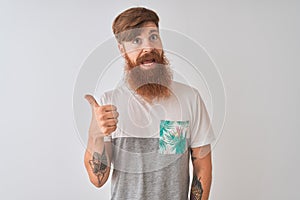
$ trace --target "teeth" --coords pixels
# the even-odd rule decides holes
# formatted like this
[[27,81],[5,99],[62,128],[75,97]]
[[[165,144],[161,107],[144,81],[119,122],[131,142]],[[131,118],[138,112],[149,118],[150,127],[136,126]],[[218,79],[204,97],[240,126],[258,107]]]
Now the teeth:
[[151,63],[144,63],[144,65],[148,66],[153,64],[153,62],[149,62]]

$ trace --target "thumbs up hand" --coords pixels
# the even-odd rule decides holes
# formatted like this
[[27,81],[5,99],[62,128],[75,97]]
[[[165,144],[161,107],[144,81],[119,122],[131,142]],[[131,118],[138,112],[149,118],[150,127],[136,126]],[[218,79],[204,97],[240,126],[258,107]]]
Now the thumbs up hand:
[[93,96],[88,94],[89,95],[85,95],[85,99],[90,103],[92,110],[92,117],[89,132],[90,135],[95,137],[99,136],[103,136],[102,137],[111,135],[112,132],[116,130],[118,121],[117,119],[119,115],[118,111],[117,113],[117,108],[113,105],[99,105]]

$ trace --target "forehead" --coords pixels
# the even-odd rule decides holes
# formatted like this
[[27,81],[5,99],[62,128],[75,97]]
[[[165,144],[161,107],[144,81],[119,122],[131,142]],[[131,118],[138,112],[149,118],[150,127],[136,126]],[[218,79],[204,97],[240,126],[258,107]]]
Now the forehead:
[[141,33],[145,33],[158,32],[158,27],[154,24],[156,23],[150,22],[145,22],[147,23],[143,24],[144,25],[140,27],[140,29]]

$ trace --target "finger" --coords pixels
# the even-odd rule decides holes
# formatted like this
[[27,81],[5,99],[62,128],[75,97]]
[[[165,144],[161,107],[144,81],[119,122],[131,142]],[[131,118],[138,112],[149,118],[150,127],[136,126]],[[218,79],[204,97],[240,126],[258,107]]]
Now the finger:
[[103,126],[112,127],[112,126],[116,126],[118,122],[118,120],[116,119],[108,119],[110,120],[106,120],[103,124]]
[[89,102],[91,106],[95,107],[99,107],[99,105],[95,99],[92,95],[87,94],[86,96],[85,94],[85,99]]
[[110,119],[114,119],[118,118],[119,114],[117,111],[110,111],[112,112],[108,112],[104,114],[102,119],[105,120]]
[[101,109],[106,112],[115,111],[117,110],[117,107],[113,105],[107,104],[109,105],[105,105],[101,106]]

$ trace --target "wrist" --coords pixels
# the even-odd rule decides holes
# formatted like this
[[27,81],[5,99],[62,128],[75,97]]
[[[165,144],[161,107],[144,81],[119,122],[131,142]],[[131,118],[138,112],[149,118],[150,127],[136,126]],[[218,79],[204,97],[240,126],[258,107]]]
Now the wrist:
[[90,143],[94,145],[100,145],[104,143],[104,135],[96,134],[92,134],[94,135],[90,135],[89,138]]
[[110,135],[106,136],[103,137],[104,142],[111,142],[112,140],[112,136]]

